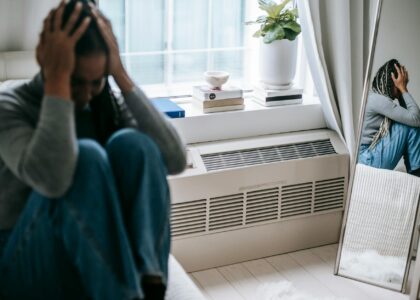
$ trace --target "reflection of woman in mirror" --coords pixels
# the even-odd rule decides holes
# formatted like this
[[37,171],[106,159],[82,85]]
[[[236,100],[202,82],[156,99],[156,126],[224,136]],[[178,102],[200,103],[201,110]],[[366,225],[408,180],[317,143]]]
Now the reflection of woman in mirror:
[[[378,71],[373,80],[372,86],[372,90],[369,94],[366,108],[359,152],[359,162],[373,167],[393,170],[397,165],[403,156],[407,172],[420,177],[420,110],[414,99],[409,93],[407,89],[409,78],[408,73],[405,67],[400,65],[397,60],[393,59],[383,65]],[[393,101],[398,99],[398,103]]]

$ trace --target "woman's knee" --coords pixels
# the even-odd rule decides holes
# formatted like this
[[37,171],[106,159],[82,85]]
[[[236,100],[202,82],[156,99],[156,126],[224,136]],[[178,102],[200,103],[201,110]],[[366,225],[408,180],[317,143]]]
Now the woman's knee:
[[132,153],[136,155],[147,156],[147,157],[156,156],[161,158],[161,153],[158,147],[154,141],[147,135],[135,129],[128,128],[120,130],[113,135],[111,137],[107,143],[106,148],[108,155],[112,157],[116,155],[118,157],[123,157]]
[[95,141],[90,139],[80,139],[78,142],[79,149],[78,164],[81,165],[103,162],[106,158],[106,153],[102,146]]

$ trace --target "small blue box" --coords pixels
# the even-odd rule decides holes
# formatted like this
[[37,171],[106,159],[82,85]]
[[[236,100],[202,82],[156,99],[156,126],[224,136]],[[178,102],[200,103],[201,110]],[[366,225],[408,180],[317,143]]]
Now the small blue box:
[[185,110],[172,101],[168,98],[154,98],[156,99],[151,99],[152,102],[155,107],[159,110],[167,115],[172,118],[184,118],[185,116]]

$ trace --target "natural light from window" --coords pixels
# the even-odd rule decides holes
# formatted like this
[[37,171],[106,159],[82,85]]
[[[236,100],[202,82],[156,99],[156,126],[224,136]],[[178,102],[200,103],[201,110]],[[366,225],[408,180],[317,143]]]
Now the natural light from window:
[[[137,84],[141,85],[150,96],[165,96],[188,95],[193,84],[203,82],[203,72],[210,70],[221,70],[229,72],[231,76],[230,82],[241,86],[245,89],[252,89],[252,84],[258,81],[258,39],[252,37],[258,26],[246,26],[244,22],[255,19],[263,13],[258,7],[258,0],[103,0],[99,0],[100,7],[112,22],[114,31],[117,36],[124,61],[129,72]],[[297,72],[295,80],[296,84],[312,92],[313,88],[300,37]]]

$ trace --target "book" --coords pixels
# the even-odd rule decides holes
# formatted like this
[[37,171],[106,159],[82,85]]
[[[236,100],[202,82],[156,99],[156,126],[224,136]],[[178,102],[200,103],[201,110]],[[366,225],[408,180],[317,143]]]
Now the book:
[[253,97],[254,96],[253,100],[265,106],[276,106],[283,105],[298,104],[302,103],[303,89],[295,87],[289,89],[281,90],[276,90],[266,89],[258,85],[254,89]]
[[212,89],[208,86],[202,85],[204,86],[193,86],[193,97],[194,97],[199,100],[205,101],[206,100],[219,100],[235,98],[243,98],[243,90],[239,88],[231,86],[225,86],[220,90],[214,90]]
[[193,101],[197,103],[200,106],[204,108],[219,107],[226,106],[239,105],[243,105],[244,103],[244,99],[242,98],[236,98],[217,100],[203,100],[205,101],[199,100],[193,97]]
[[202,101],[198,101],[193,99],[192,102],[193,105],[204,113],[219,112],[226,111],[239,110],[243,110],[245,106],[244,104],[230,105],[217,106],[209,107],[204,107]]
[[230,106],[215,107],[207,108],[203,108],[203,113],[223,112],[229,111],[242,110],[245,108],[245,105],[234,105]]
[[291,89],[280,90],[276,90],[266,89],[262,87],[257,85],[258,86],[254,86],[254,95],[256,95],[265,98],[277,97],[288,96],[298,95],[302,96],[303,92],[303,89],[295,87],[289,88]]
[[265,98],[254,95],[253,100],[258,103],[268,107],[269,106],[279,106],[283,105],[300,104],[303,102],[302,95],[283,96],[273,97],[269,97]]
[[151,99],[152,104],[160,111],[164,113],[168,116],[172,118],[184,118],[185,116],[185,110],[175,103],[168,98],[154,98],[156,99]]

